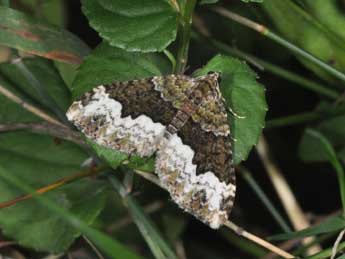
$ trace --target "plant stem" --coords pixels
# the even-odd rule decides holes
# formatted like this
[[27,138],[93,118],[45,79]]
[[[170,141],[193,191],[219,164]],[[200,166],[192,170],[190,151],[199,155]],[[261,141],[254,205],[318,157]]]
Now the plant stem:
[[61,121],[68,125],[69,123],[65,115],[65,114],[59,107],[55,101],[51,96],[43,85],[37,79],[31,72],[24,63],[21,58],[15,58],[12,62],[19,70],[23,75],[38,94],[42,100],[44,104],[46,104],[57,116]]
[[[249,19],[232,12],[221,7],[215,7],[211,9],[225,17],[237,22],[254,30],[258,32],[264,36],[271,39],[277,43],[288,49],[294,53],[306,59],[325,70],[327,72],[343,82],[345,82],[345,74],[335,69],[329,65],[317,58],[295,45],[291,43],[274,33],[263,25],[255,22]],[[345,85],[342,86],[345,87]]]
[[45,112],[34,106],[26,102],[22,99],[14,94],[6,88],[1,85],[0,86],[0,94],[2,94],[9,99],[14,102],[21,106],[24,109],[47,121],[48,122],[56,125],[62,127],[68,127],[54,118],[49,115]]
[[284,117],[277,118],[266,121],[266,124],[265,129],[266,129],[289,126],[313,121],[318,120],[325,118],[329,118],[339,116],[344,114],[344,108],[340,108],[329,111],[324,111],[320,112],[316,111],[308,112],[304,112],[299,114],[291,115]]
[[[305,215],[288,183],[280,169],[273,159],[272,154],[266,141],[265,137],[262,135],[259,140],[258,144],[256,147],[257,152],[276,191],[289,218],[295,230],[299,230],[304,229],[310,227],[310,223]],[[320,251],[321,249],[317,244],[316,246],[310,247],[307,251],[308,254],[312,254]],[[307,237],[302,240],[303,244],[311,242],[315,237]]]
[[257,183],[250,172],[242,167],[240,169],[241,173],[240,175],[244,178],[249,185],[254,191],[262,202],[266,207],[280,227],[281,227],[283,231],[287,232],[291,232],[292,230],[285,221],[278,211],[274,206],[266,195]]
[[295,258],[295,256],[289,253],[288,253],[281,249],[262,239],[244,230],[233,223],[234,222],[229,221],[225,223],[225,227],[226,226],[232,230],[240,236],[241,236],[250,240],[255,243],[260,245],[260,246],[264,247],[270,251],[274,252],[275,254],[279,255],[284,258]]
[[172,66],[172,71],[176,71],[176,60],[172,53],[166,49],[166,50],[163,51],[166,56],[170,61]]
[[[273,74],[281,77],[287,80],[295,83],[306,89],[313,91],[319,94],[333,99],[337,99],[339,95],[337,91],[325,87],[311,80],[306,79],[295,73],[289,71],[273,64],[265,61],[247,53],[241,51],[237,49],[232,48],[229,46],[219,41],[215,40],[211,38],[207,38],[207,40],[211,45],[220,50],[226,53],[243,59],[256,66],[262,67],[267,71]],[[194,34],[192,36],[200,39],[201,37]]]
[[65,127],[56,127],[56,125],[50,123],[44,122],[41,122],[37,123],[18,123],[4,124],[0,124],[0,133],[5,132],[7,132],[19,130],[27,130],[34,133],[48,135],[57,138],[69,141],[82,146],[86,146],[86,144],[80,132],[72,130],[72,129]]
[[[268,242],[255,235],[248,232],[244,230],[230,221],[228,221],[223,225],[226,227],[232,230],[237,234],[261,246],[262,247],[264,247],[270,251],[281,256],[285,258],[294,258],[294,256],[290,254]],[[158,177],[151,174],[150,173],[151,177],[148,177],[149,173],[146,173],[135,170],[134,172],[140,175],[151,182],[159,186],[163,189],[165,190],[165,188],[161,185],[160,184]]]
[[104,166],[99,166],[101,167],[93,168],[88,168],[81,171],[73,175],[65,177],[55,182],[41,188],[37,189],[34,193],[21,196],[11,200],[4,202],[0,204],[0,209],[8,207],[17,203],[21,201],[27,200],[33,197],[34,194],[38,195],[39,194],[43,194],[50,191],[54,190],[60,187],[73,182],[82,178],[83,178],[103,172],[106,167]]
[[165,240],[164,240],[156,227],[152,221],[147,216],[144,211],[130,193],[128,193],[126,189],[114,175],[109,175],[108,178],[110,183],[114,188],[121,196],[124,203],[128,208],[136,225],[149,246],[156,259],[165,258],[177,259],[177,257]]
[[183,74],[186,67],[187,62],[188,58],[188,53],[191,33],[192,17],[193,12],[197,1],[195,0],[187,0],[184,5],[185,6],[181,6],[181,12],[180,31],[180,35],[179,46],[177,56],[177,62],[175,72],[177,74]]
[[322,114],[321,114],[317,112],[303,112],[303,113],[277,118],[266,121],[266,124],[265,129],[266,129],[289,126],[298,124],[303,123],[314,121],[319,119],[322,118]]

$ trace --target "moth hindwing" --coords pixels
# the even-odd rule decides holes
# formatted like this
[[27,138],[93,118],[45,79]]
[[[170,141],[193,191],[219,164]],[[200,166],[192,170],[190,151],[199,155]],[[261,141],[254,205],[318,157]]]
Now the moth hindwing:
[[211,73],[207,75],[193,78],[185,75],[168,75],[98,86],[91,91],[86,93],[71,105],[67,113],[68,119],[89,138],[100,145],[121,151],[129,155],[134,154],[143,157],[148,157],[156,153],[156,164],[155,171],[164,187],[168,190],[173,200],[182,208],[213,228],[217,228],[226,222],[234,201],[236,187],[232,155],[231,138],[224,101],[220,92],[218,83],[219,73]]

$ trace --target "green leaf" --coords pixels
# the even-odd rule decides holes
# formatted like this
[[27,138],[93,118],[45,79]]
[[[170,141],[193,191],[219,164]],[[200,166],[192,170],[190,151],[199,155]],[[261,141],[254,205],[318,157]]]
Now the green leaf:
[[72,64],[60,62],[58,61],[54,61],[54,64],[57,69],[58,70],[60,75],[69,89],[70,89],[77,73],[77,68],[78,70],[79,65]]
[[[4,124],[7,123],[11,123],[22,122],[20,123],[37,122],[41,120],[41,119],[34,115],[30,112],[24,109],[19,105],[10,100],[6,97],[1,94],[0,95],[0,123]],[[30,100],[29,100],[19,92],[10,84],[2,78],[1,73],[0,74],[0,85],[10,90],[18,96],[19,96],[25,101],[30,103]]]
[[116,168],[124,161],[129,157],[124,153],[99,145],[86,138],[86,141],[92,148],[99,157],[108,162],[108,163],[112,168]]
[[57,60],[68,63],[77,64],[81,63],[83,57],[87,55],[89,51],[89,47],[74,35],[67,31],[46,23],[40,20],[12,9],[0,6],[0,44],[50,59]]
[[101,84],[108,84],[117,81],[124,81],[171,73],[171,68],[168,61],[160,55],[156,54],[129,53],[121,49],[109,46],[106,42],[103,42],[87,57],[81,65],[71,89],[74,99],[80,96],[84,93]]
[[210,60],[207,65],[197,72],[197,75],[203,75],[210,71],[216,71],[221,72],[221,83],[220,85],[221,91],[228,107],[231,107],[232,111],[239,116],[235,116],[229,112],[230,124],[233,140],[234,138],[234,162],[237,164],[246,159],[253,145],[257,143],[259,137],[264,126],[265,115],[267,110],[267,106],[264,94],[265,90],[263,86],[256,82],[256,75],[245,63],[231,57],[219,55]]
[[329,161],[337,173],[339,186],[340,186],[340,194],[344,213],[345,211],[345,173],[343,168],[340,162],[337,157],[336,153],[328,139],[319,132],[315,130],[311,129],[306,129],[304,137],[304,142],[302,141],[300,149],[300,154],[302,158],[306,161],[322,161],[322,159]]
[[164,50],[171,42],[175,40],[177,31],[177,13],[173,7],[167,0],[114,0],[110,1],[106,0],[82,0],[82,10],[89,20],[91,26],[99,33],[101,37],[105,39],[113,46],[130,51],[151,52]]
[[134,198],[130,194],[126,194],[126,192],[120,182],[114,176],[110,176],[109,179],[111,183],[118,192],[122,197],[125,204],[127,204],[129,210],[132,216],[134,222],[137,226],[139,230],[146,242],[150,248],[155,258],[160,259],[166,258],[177,259],[177,257],[159,231],[155,225],[151,220],[145,213],[141,207]]
[[[112,47],[105,42],[103,42],[87,57],[80,67],[71,89],[74,98],[77,98],[87,91],[101,84],[108,84],[117,81],[124,81],[171,73],[171,68],[169,62],[160,55],[152,53],[130,53],[118,48]],[[98,155],[108,162],[114,169],[124,161],[129,157],[123,153],[118,152],[111,149],[100,146],[89,141],[89,143]],[[144,159],[131,158],[130,162],[134,159],[136,164],[141,159],[140,166],[141,167],[145,165],[150,166],[146,164]],[[128,165],[133,169],[133,164]],[[149,167],[153,168],[151,161],[151,166]]]
[[300,158],[305,162],[321,162],[328,161],[329,157],[329,155],[323,144],[318,137],[314,137],[316,136],[309,130],[311,129],[307,129],[304,133],[301,140],[298,151]]
[[[28,58],[23,60],[23,62],[27,68],[32,74],[41,84],[44,88],[61,110],[66,111],[69,106],[71,98],[71,94],[54,66],[51,61],[40,58]],[[10,82],[18,88],[22,92],[31,97],[36,103],[40,103],[40,105],[43,105],[44,101],[32,85],[18,68],[15,64],[4,63],[0,65],[0,73]]]
[[[50,137],[23,132],[13,132],[11,133],[1,133],[0,138],[0,164],[11,176],[19,178],[24,182],[36,188],[40,188],[81,170],[80,166],[88,157],[78,146],[65,142],[57,143]],[[0,225],[4,234],[16,240],[21,245],[42,251],[59,252],[66,250],[70,245],[80,234],[79,230],[71,227],[59,216],[43,207],[34,200],[30,199],[0,210]],[[50,192],[45,195],[61,206],[73,213],[88,224],[93,222],[104,206],[107,190],[103,181],[92,181],[84,179]],[[20,189],[14,188],[5,181],[0,181],[0,195],[1,203],[27,193]]]
[[[334,34],[331,30],[343,31],[342,22],[336,26],[332,23],[335,26],[327,27],[322,24],[309,12],[303,9],[293,1],[289,0],[282,0],[278,1],[274,0],[265,0],[262,5],[263,8],[270,17],[277,28],[284,37],[304,50],[340,71],[345,72],[345,55],[344,40]],[[325,70],[302,57],[296,56],[305,66],[313,71],[316,75],[334,83],[334,78],[329,75]],[[316,9],[320,8],[327,12],[326,16],[331,18],[332,14],[327,11],[324,7],[323,1],[314,1],[312,0],[307,2],[310,6],[309,8],[316,12]],[[327,5],[335,5],[334,0],[328,1]],[[327,18],[323,20],[331,20]]]
[[336,217],[332,217],[313,227],[308,228],[300,231],[283,234],[276,235],[269,238],[271,240],[287,240],[296,238],[300,238],[304,237],[317,235],[325,233],[333,232],[341,230],[345,228],[345,219],[342,217],[338,216]]
[[324,0],[305,0],[304,3],[307,7],[308,11],[313,14],[313,16],[329,30],[331,31],[338,37],[345,41],[345,32],[343,29],[345,26],[345,19],[343,11],[339,4],[336,0],[322,1]]
[[341,147],[345,146],[345,132],[344,128],[345,122],[345,116],[343,115],[344,116],[339,116],[324,120],[319,124],[318,123],[317,129],[323,133],[332,144],[336,147]]
[[[86,222],[82,219],[83,217],[79,215],[79,217],[74,214],[70,212],[65,208],[63,206],[59,205],[59,201],[53,201],[50,197],[38,195],[34,193],[34,189],[28,185],[17,176],[12,174],[4,168],[0,167],[0,177],[7,182],[13,186],[27,193],[33,193],[33,198],[37,201],[39,206],[50,212],[51,215],[55,215],[64,223],[70,228],[65,232],[76,230],[81,232],[93,242],[99,249],[105,253],[111,258],[116,258],[139,259],[141,258],[126,248],[121,244],[99,231],[88,226],[88,222]],[[55,225],[50,225],[45,229],[41,231],[44,236],[44,232],[49,232],[51,227],[55,227]],[[59,237],[55,237],[54,241],[60,241],[56,239]],[[72,226],[73,230],[70,229]],[[17,215],[14,217],[15,219]]]
[[23,12],[34,14],[38,17],[40,17],[45,20],[51,24],[53,24],[59,27],[64,27],[66,15],[65,14],[66,3],[60,0],[52,0],[41,2],[37,2],[37,0],[20,0],[18,5],[17,3],[16,8],[17,9]]

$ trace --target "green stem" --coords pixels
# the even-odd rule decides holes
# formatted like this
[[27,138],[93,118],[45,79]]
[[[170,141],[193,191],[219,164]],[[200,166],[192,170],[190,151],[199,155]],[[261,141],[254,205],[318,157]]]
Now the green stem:
[[[225,53],[241,58],[254,65],[259,66],[265,69],[265,71],[271,72],[273,74],[281,77],[287,80],[295,83],[306,89],[313,91],[319,94],[333,99],[337,99],[339,95],[337,91],[327,88],[311,80],[302,77],[295,73],[289,71],[273,64],[265,61],[247,53],[241,51],[233,48],[219,41],[208,38],[203,38],[210,44],[217,49],[222,51]],[[191,36],[199,40],[202,39],[202,36],[194,34]]]
[[337,157],[337,155],[333,147],[327,138],[325,137],[319,132],[312,129],[307,129],[307,133],[311,135],[313,137],[319,140],[324,147],[324,148],[328,155],[329,161],[335,170],[337,174],[339,187],[340,191],[341,200],[342,204],[343,216],[345,216],[345,173],[342,166]]
[[176,66],[175,73],[180,74],[184,72],[187,62],[188,58],[188,54],[190,38],[191,34],[192,16],[197,0],[187,0],[184,5],[185,6],[181,6],[181,14],[180,35],[179,47],[177,55],[177,62]]
[[176,71],[176,60],[172,53],[170,51],[166,50],[163,51],[166,56],[170,61],[172,66],[172,71]]
[[291,232],[292,230],[285,221],[278,211],[274,206],[266,195],[261,188],[256,182],[249,171],[243,168],[241,168],[241,175],[246,181],[256,194],[262,202],[266,207],[283,231],[287,232]]
[[133,220],[137,226],[142,235],[149,246],[155,258],[166,258],[177,259],[177,257],[165,240],[162,237],[160,233],[154,224],[150,219],[145,213],[141,207],[133,197],[120,182],[114,175],[109,175],[108,180],[109,178],[110,183],[114,188],[122,197],[124,203],[128,208],[132,216]]
[[284,117],[277,118],[266,121],[266,124],[265,129],[266,129],[289,126],[313,121],[320,119],[323,115],[317,112],[304,112],[299,114],[291,115]]
[[288,49],[294,53],[308,60],[318,66],[322,68],[330,74],[345,83],[345,74],[335,69],[329,65],[317,58],[295,45],[289,42],[271,31],[263,25],[255,22],[249,19],[227,10],[221,7],[214,7],[212,10],[227,18],[239,23],[252,29],[258,32],[264,36],[269,38]]
[[345,216],[345,173],[341,164],[337,159],[334,159],[332,163],[333,163],[334,169],[336,170],[337,174],[340,191],[342,205],[343,207],[343,216]]
[[329,111],[322,111],[304,112],[299,114],[291,115],[284,117],[273,119],[266,121],[266,125],[265,128],[268,129],[272,128],[289,126],[313,121],[318,120],[325,118],[329,118],[338,116],[343,115],[345,111],[343,107]]
[[54,112],[62,122],[68,125],[68,121],[65,115],[65,114],[59,107],[55,101],[51,96],[43,85],[37,79],[31,72],[27,67],[24,62],[22,62],[21,58],[18,58],[14,59],[13,63],[19,70],[23,75],[38,94],[42,100],[42,102]]

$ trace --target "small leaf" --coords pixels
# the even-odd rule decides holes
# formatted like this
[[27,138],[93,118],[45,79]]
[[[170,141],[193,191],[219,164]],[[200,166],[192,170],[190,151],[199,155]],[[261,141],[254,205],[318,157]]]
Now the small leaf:
[[325,135],[330,142],[336,147],[340,147],[345,146],[345,133],[344,129],[345,121],[345,117],[343,114],[342,116],[338,116],[328,119],[322,121],[317,127],[317,129],[321,131],[323,135]]
[[235,116],[229,112],[231,133],[234,140],[234,162],[237,164],[246,159],[253,145],[257,143],[259,137],[264,126],[265,115],[267,110],[267,106],[263,86],[257,83],[255,73],[243,62],[231,57],[219,55],[214,58],[203,68],[196,73],[200,75],[206,74],[210,71],[216,71],[221,72],[221,82],[220,87],[227,104],[238,116]]
[[326,220],[319,224],[319,225],[305,229],[300,231],[283,234],[276,235],[269,238],[271,240],[287,240],[297,238],[301,238],[309,236],[319,235],[320,234],[333,232],[341,230],[345,228],[345,220],[343,217],[337,216],[338,217],[333,217]]
[[[151,53],[144,54],[142,53],[130,53],[118,48],[112,47],[105,42],[97,47],[85,60],[81,65],[72,87],[72,93],[75,98],[99,85],[112,83],[118,81],[124,81],[144,78],[152,76],[170,73],[171,69],[169,62],[160,55]],[[114,168],[120,165],[120,164],[129,157],[123,153],[92,143],[91,145],[97,154],[109,163]],[[137,164],[140,159],[140,167],[148,168],[153,168],[152,164],[147,164],[145,160],[140,158],[131,158],[130,161],[129,167],[134,168],[133,164],[131,160],[134,159]]]
[[[301,156],[310,159],[306,161],[319,161],[322,159],[329,161],[333,167],[336,172],[338,177],[338,181],[340,189],[340,196],[342,203],[344,213],[345,211],[345,173],[343,168],[331,144],[326,137],[325,137],[319,132],[315,130],[311,129],[307,129],[305,132],[305,138],[310,140],[308,142],[306,141],[303,143]],[[308,154],[309,151],[312,154]],[[314,153],[320,153],[319,155]]]
[[302,160],[306,162],[319,162],[328,161],[329,157],[327,150],[325,150],[324,146],[320,140],[319,138],[315,137],[315,136],[309,129],[304,132],[302,139],[300,143],[298,153]]
[[[40,188],[80,170],[80,165],[88,156],[77,146],[67,142],[55,143],[53,138],[24,132],[13,132],[11,133],[1,133],[0,138],[0,165],[11,175],[20,179],[35,188]],[[0,210],[0,225],[4,234],[18,241],[21,245],[42,251],[59,252],[64,250],[80,235],[80,231],[71,227],[57,215],[30,199]],[[91,181],[84,179],[45,194],[62,207],[69,210],[88,224],[92,223],[103,208],[105,203],[107,190],[103,181]],[[14,188],[5,181],[0,181],[0,192],[1,202],[12,199],[24,194],[20,189]]]
[[0,44],[36,55],[51,59],[74,64],[80,64],[84,56],[88,54],[89,50],[87,45],[74,35],[67,31],[54,26],[10,8],[0,6]]
[[99,33],[101,37],[105,39],[113,46],[124,49],[128,51],[136,51],[145,52],[162,51],[176,38],[177,26],[177,14],[173,6],[164,0],[114,0],[110,1],[104,0],[82,0],[84,14],[88,17],[91,26]]
[[86,141],[92,148],[99,157],[108,162],[108,163],[112,168],[116,168],[124,161],[129,157],[124,153],[120,152],[116,150],[105,147],[102,146],[97,144],[86,138]]

